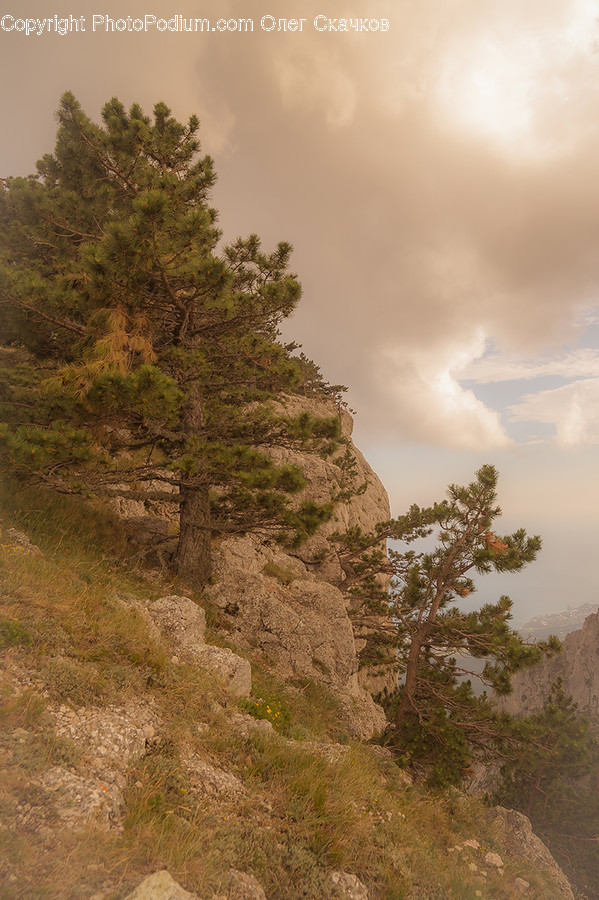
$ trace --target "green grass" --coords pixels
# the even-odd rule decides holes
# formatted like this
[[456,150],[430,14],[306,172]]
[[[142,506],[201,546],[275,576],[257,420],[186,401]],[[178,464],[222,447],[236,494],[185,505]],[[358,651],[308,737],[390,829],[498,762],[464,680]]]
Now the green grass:
[[[377,756],[371,747],[351,742],[338,713],[338,703],[322,686],[303,678],[284,684],[260,662],[252,659],[253,693],[239,703],[240,710],[272,722],[275,733],[242,736],[230,726],[227,713],[237,706],[210,675],[191,666],[171,664],[169,653],[153,640],[142,617],[120,600],[131,597],[143,603],[185,589],[175,581],[151,580],[132,568],[121,528],[108,513],[68,497],[51,496],[0,483],[0,646],[7,666],[0,689],[0,900],[41,897],[62,900],[88,898],[101,889],[107,900],[122,900],[147,874],[165,867],[186,889],[206,898],[222,890],[229,867],[255,874],[270,900],[325,900],[333,895],[328,878],[337,869],[353,873],[368,885],[371,900],[474,898],[509,900],[512,881],[518,875],[531,883],[530,899],[551,900],[541,874],[506,858],[506,876],[490,873],[486,881],[474,878],[463,858],[449,849],[471,836],[497,852],[484,826],[483,809],[476,801],[406,786],[395,763]],[[79,747],[54,733],[47,706],[123,705],[133,698],[151,704],[162,721],[160,737],[142,758],[131,762],[126,774],[124,831],[66,830],[56,815],[52,798],[36,786],[35,778],[55,764],[76,770],[83,763]],[[237,776],[247,789],[243,798],[213,802],[195,791],[181,759],[192,752]],[[41,833],[18,823],[26,804],[43,808],[50,829]],[[24,531],[44,555],[25,555],[6,536],[9,526]],[[308,743],[338,741],[345,749],[335,762],[315,751]],[[14,684],[13,671],[28,675],[29,684]]]

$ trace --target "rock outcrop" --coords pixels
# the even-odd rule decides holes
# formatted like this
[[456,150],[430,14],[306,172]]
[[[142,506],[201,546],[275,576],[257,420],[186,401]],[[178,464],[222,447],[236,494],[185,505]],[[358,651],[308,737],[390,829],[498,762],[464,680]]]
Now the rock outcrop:
[[545,871],[551,879],[556,889],[556,894],[551,896],[561,897],[567,900],[574,900],[574,896],[567,878],[543,842],[533,832],[530,820],[523,814],[514,810],[501,807],[496,807],[487,814],[492,821],[492,832],[495,838],[505,849],[509,854],[511,858],[521,859],[532,863],[535,868]]
[[208,590],[212,601],[221,608],[231,630],[233,640],[240,645],[262,651],[268,664],[284,678],[307,677],[324,684],[340,699],[349,724],[356,735],[368,738],[385,727],[385,714],[374,702],[371,695],[360,683],[356,642],[348,611],[348,600],[338,588],[312,574],[301,560],[290,556],[252,536],[224,540],[215,556],[215,584]]
[[[371,614],[366,626],[360,609],[353,608],[342,590],[345,574],[329,537],[333,533],[357,526],[369,534],[378,522],[390,519],[389,499],[381,482],[351,440],[353,421],[349,413],[328,401],[288,395],[280,401],[280,410],[291,418],[305,412],[320,418],[339,416],[343,442],[337,453],[325,458],[315,452],[276,448],[267,449],[275,463],[299,465],[308,484],[296,500],[312,499],[320,504],[353,488],[359,490],[350,499],[337,502],[332,519],[294,552],[285,552],[270,538],[251,535],[226,538],[214,547],[214,583],[208,590],[211,600],[222,609],[234,640],[242,646],[262,651],[284,678],[308,677],[329,687],[339,699],[355,734],[367,738],[386,727],[382,709],[373,702],[372,695],[395,686],[394,668],[384,662],[371,666],[361,664],[360,657],[377,622]],[[232,651],[210,646],[192,636],[189,624],[182,623],[173,631],[159,609],[162,599],[147,611],[174,648],[175,654],[227,675],[231,689],[238,696],[249,691],[249,673],[235,668]],[[113,510],[125,518],[140,547],[155,545],[158,557],[169,552],[174,524],[165,517],[174,515],[174,504],[128,500],[125,484],[111,502]],[[337,463],[347,448],[354,460],[350,471]],[[352,625],[359,617],[361,625]]]
[[[208,590],[211,598],[224,612],[237,642],[263,651],[279,674],[286,678],[304,676],[324,684],[338,696],[356,735],[368,738],[385,727],[384,711],[372,701],[372,693],[394,686],[394,674],[390,666],[371,669],[360,666],[359,656],[366,644],[369,630],[353,628],[349,599],[342,592],[344,573],[328,539],[333,532],[358,526],[366,533],[371,532],[377,523],[390,518],[389,501],[383,485],[351,440],[353,421],[349,414],[328,402],[286,396],[280,405],[287,415],[294,416],[305,411],[321,418],[339,415],[342,435],[355,460],[352,476],[353,487],[363,486],[361,492],[336,506],[333,517],[313,537],[292,553],[283,552],[276,544],[253,536],[224,539],[214,553],[215,584]],[[323,458],[315,453],[277,448],[269,451],[276,464],[299,464],[308,483],[301,497],[325,504],[334,493],[346,489],[343,471],[333,458]]]
[[308,565],[324,551],[330,559],[318,565],[319,577],[336,582],[344,577],[337,561],[329,555],[330,547],[327,539],[335,531],[343,532],[349,528],[359,526],[365,534],[371,532],[376,523],[390,518],[389,500],[385,488],[360,451],[352,442],[353,420],[348,412],[327,401],[309,400],[299,396],[286,396],[281,403],[281,410],[291,418],[307,411],[315,417],[326,418],[339,417],[341,436],[346,441],[355,463],[350,485],[346,481],[350,476],[342,470],[335,460],[343,454],[343,447],[331,457],[324,458],[313,452],[279,448],[269,448],[268,453],[277,464],[297,464],[303,471],[307,485],[300,499],[310,498],[319,503],[327,503],[333,492],[367,485],[363,491],[346,502],[337,503],[332,519],[320,527],[317,533],[298,549],[297,556]]
[[501,701],[501,707],[512,714],[525,714],[541,708],[550,691],[552,683],[561,677],[566,695],[571,695],[579,707],[580,711],[596,719],[599,719],[599,611],[587,617],[581,630],[572,632],[564,640],[562,653],[536,666],[518,673],[513,680],[513,692]]
[[192,663],[208,671],[219,679],[233,697],[240,697],[251,692],[251,667],[249,662],[229,649],[205,643],[206,622],[204,609],[187,597],[171,595],[156,600],[147,607],[122,598],[126,604],[134,607],[148,623],[154,636],[166,642],[174,653],[171,661]]

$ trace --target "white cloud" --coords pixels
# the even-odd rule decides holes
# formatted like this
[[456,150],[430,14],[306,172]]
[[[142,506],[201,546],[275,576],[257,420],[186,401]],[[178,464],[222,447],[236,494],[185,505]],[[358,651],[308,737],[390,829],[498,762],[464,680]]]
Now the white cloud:
[[[567,0],[519,5],[492,0],[447,40],[440,62],[440,75],[436,92],[437,102],[451,124],[491,142],[498,148],[520,158],[527,154],[536,156],[569,151],[589,126],[572,91],[573,71],[590,91],[598,63],[593,51],[597,15],[599,11],[597,0]],[[557,114],[568,116],[568,128],[559,130],[547,125]]]
[[469,360],[479,355],[484,345],[484,334],[478,329],[468,343],[439,343],[422,351],[413,351],[408,357],[404,350],[387,350],[384,355],[384,378],[388,385],[387,396],[391,403],[391,416],[400,426],[403,434],[412,440],[440,446],[479,451],[510,446],[512,442],[502,425],[499,413],[490,409],[469,390],[462,387],[454,374]]
[[555,426],[555,442],[564,447],[579,445],[599,444],[599,377],[576,381],[561,388],[524,395],[519,403],[509,407],[511,421],[534,421]]
[[520,380],[528,380],[545,376],[557,376],[565,378],[599,377],[599,351],[592,348],[581,348],[552,358],[525,360],[507,357],[497,354],[472,361],[459,372],[460,380],[472,381],[479,384],[484,384]]

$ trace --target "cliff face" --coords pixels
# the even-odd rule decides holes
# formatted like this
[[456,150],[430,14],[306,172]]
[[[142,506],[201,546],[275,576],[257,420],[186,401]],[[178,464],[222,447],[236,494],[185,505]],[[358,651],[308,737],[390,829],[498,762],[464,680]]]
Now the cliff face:
[[520,673],[514,678],[512,694],[502,700],[501,707],[513,714],[527,713],[541,708],[545,699],[549,693],[551,684],[559,678],[563,680],[565,690],[579,705],[580,711],[595,718],[599,718],[599,611],[587,617],[581,629],[568,635],[563,642],[563,652],[553,659]]
[[[284,678],[306,677],[326,685],[340,700],[348,722],[357,736],[370,737],[385,727],[384,712],[372,699],[372,694],[393,685],[394,675],[391,666],[360,667],[359,655],[366,643],[367,633],[353,629],[349,599],[342,591],[344,575],[327,537],[334,532],[358,526],[365,532],[372,531],[376,523],[390,518],[389,501],[384,487],[357,448],[350,444],[356,466],[354,484],[366,483],[366,489],[348,502],[338,504],[332,519],[296,551],[285,552],[274,542],[254,536],[236,537],[223,540],[214,555],[215,584],[208,591],[212,601],[222,609],[235,641],[263,652],[270,665]],[[341,488],[339,467],[330,459],[324,459],[316,454],[280,449],[270,453],[277,463],[292,463],[302,467],[307,483],[301,499],[308,497],[322,503],[328,500],[332,488]],[[338,413],[333,404],[288,397],[283,403],[286,414],[295,415],[305,410],[316,416],[329,417]],[[340,411],[342,435],[350,440],[354,421],[346,411]],[[327,554],[321,562],[314,561],[322,554]]]

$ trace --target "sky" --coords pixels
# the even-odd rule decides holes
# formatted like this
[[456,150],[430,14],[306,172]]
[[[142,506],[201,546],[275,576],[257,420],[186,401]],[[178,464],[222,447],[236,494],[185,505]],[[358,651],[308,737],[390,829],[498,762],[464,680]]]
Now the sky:
[[[175,5],[153,0],[97,4],[84,0],[59,0],[50,13],[47,0],[5,0],[0,16],[1,177],[29,174],[42,154],[53,149],[59,95],[71,89],[93,119],[112,95],[150,111],[162,99],[179,119],[200,115],[202,150],[214,157],[219,180],[213,194],[225,240],[257,232],[267,250],[283,239],[294,244],[293,267],[303,285],[303,300],[284,328],[284,338],[298,341],[331,382],[348,385],[347,403],[356,411],[354,438],[389,491],[393,514],[443,498],[447,484],[469,482],[480,465],[493,462],[500,471],[499,500],[504,513],[497,530],[505,533],[521,526],[545,540],[539,559],[524,572],[480,581],[479,602],[507,593],[514,599],[516,620],[589,602],[599,604],[595,559],[599,529],[599,0],[357,0],[301,5],[302,29],[278,30],[278,20],[300,18],[300,7],[288,0],[183,0]],[[208,18],[210,31],[118,30],[118,19]],[[332,30],[341,18],[369,22],[368,30]],[[57,34],[54,14],[80,26]],[[22,31],[28,18],[41,20],[31,35]],[[241,18],[253,20],[253,31],[233,27]]]

